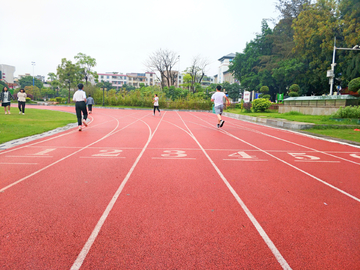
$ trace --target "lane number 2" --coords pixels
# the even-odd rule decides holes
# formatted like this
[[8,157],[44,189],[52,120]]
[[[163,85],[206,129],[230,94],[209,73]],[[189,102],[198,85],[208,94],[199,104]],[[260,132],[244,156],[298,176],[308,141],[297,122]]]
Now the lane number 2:
[[92,156],[99,157],[116,157],[120,155],[122,151],[123,150],[101,150],[99,151],[100,153],[92,155]]

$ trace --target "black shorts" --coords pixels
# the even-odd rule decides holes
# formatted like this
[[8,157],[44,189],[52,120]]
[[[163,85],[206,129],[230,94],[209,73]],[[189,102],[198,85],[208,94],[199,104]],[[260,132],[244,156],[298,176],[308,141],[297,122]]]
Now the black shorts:
[[5,107],[10,106],[11,102],[3,102],[2,105],[2,107]]

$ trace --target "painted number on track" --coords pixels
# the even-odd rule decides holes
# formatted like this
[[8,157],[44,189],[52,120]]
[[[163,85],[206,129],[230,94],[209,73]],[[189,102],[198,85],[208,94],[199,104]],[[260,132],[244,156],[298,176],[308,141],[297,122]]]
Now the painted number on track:
[[115,157],[119,156],[122,151],[123,150],[101,150],[99,151],[100,153],[92,155],[92,156],[97,157]]
[[238,152],[228,155],[230,156],[228,157],[233,157],[237,158],[248,159],[256,158],[255,156],[251,156],[244,152],[240,152],[242,151]]
[[48,155],[49,152],[56,150],[57,149],[46,149],[42,151],[35,154],[33,155],[38,156],[43,156]]
[[162,157],[175,158],[179,158],[186,157],[187,155],[185,151],[179,150],[165,150],[164,153],[166,153],[161,155]]
[[320,158],[315,156],[308,155],[305,153],[289,153],[289,155],[290,155],[294,157],[296,158],[294,159],[301,160],[320,160]]

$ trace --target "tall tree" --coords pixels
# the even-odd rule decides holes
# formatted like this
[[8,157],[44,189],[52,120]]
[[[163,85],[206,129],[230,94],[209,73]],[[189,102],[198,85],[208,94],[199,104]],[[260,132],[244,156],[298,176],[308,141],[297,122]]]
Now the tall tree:
[[201,82],[204,77],[205,73],[205,70],[209,63],[206,59],[201,58],[200,56],[197,56],[193,58],[192,64],[191,66],[187,68],[185,72],[190,75],[191,78],[190,85],[191,83],[190,87],[193,93],[197,92],[196,91],[196,87],[197,85],[201,85]]
[[[19,85],[20,83],[21,88],[25,88],[27,86],[33,86],[33,77],[31,76],[23,76],[19,81]],[[34,78],[34,85],[38,87],[40,90],[43,86],[43,85],[42,81],[36,78]]]
[[91,77],[95,79],[94,80],[95,82],[98,78],[98,76],[97,72],[91,69],[97,65],[96,60],[96,59],[86,55],[87,54],[79,53],[74,57],[77,61],[76,64],[79,65],[83,74],[86,84],[87,86],[88,81]]
[[175,85],[177,80],[178,72],[174,70],[175,66],[179,59],[178,55],[174,51],[159,49],[150,56],[146,63],[147,68],[148,68],[153,72],[157,72],[161,75],[158,77],[161,82],[162,87],[167,86],[169,87]]
[[70,88],[72,87],[76,87],[76,86],[82,79],[82,75],[80,71],[80,69],[78,65],[72,63],[71,60],[67,60],[66,58],[62,58],[60,66],[59,64],[57,70],[57,75],[59,78],[59,82],[65,87],[69,87],[68,99],[68,103],[70,103]]

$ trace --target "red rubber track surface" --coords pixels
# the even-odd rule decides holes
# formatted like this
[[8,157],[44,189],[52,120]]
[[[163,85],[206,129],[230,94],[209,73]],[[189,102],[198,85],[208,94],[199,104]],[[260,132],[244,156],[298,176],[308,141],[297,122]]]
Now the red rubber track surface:
[[[89,126],[80,132],[73,129],[0,152],[0,269],[282,269],[360,269],[360,148],[313,138],[292,132],[223,117],[225,123],[223,128],[216,129],[216,115],[207,113],[169,111],[153,117],[152,111],[105,109],[95,108]],[[73,107],[36,107],[38,108],[74,112]]]

